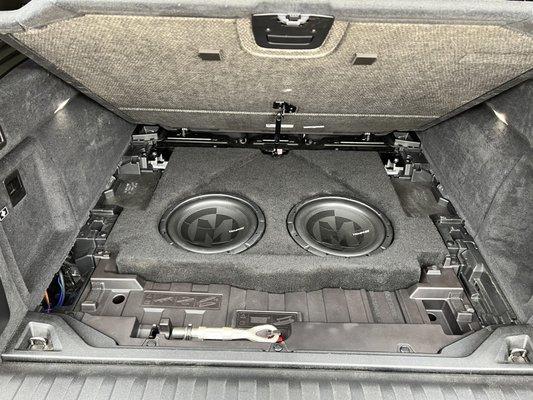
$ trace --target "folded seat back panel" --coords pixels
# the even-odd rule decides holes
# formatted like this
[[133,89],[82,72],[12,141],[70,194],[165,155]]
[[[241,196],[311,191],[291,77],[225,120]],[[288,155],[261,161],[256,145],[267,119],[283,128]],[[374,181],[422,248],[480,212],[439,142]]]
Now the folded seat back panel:
[[[318,132],[339,133],[420,129],[524,74],[533,65],[533,38],[525,33],[497,24],[455,23],[344,21],[338,15],[322,47],[310,50],[286,50],[263,48],[256,44],[252,30],[251,18],[205,18],[111,15],[82,15],[81,16],[11,34],[17,45],[78,85],[135,122],[196,129],[236,131],[272,132],[272,101],[286,101],[299,107],[296,114],[287,116],[285,122],[295,126],[286,132]],[[356,57],[368,60],[360,65]]]

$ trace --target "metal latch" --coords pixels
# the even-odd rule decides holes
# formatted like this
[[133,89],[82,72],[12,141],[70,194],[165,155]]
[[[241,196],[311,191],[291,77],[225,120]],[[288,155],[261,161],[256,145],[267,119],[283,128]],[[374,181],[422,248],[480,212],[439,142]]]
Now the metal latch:
[[305,24],[309,19],[309,15],[293,14],[281,14],[277,16],[278,20],[283,24],[288,26],[295,27]]
[[30,346],[29,345],[29,350],[38,351],[49,351],[53,350],[53,347],[48,338],[37,336],[29,338],[29,342]]
[[525,364],[530,363],[528,356],[528,352],[526,349],[520,348],[512,348],[509,354],[508,361],[512,363]]

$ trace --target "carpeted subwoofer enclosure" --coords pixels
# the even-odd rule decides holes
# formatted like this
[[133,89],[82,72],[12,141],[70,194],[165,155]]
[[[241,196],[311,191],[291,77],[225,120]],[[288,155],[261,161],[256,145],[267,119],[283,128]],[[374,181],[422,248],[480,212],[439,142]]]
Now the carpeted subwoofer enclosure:
[[[230,284],[244,288],[280,292],[336,287],[373,290],[392,290],[407,287],[419,280],[421,266],[441,262],[447,250],[429,218],[408,218],[403,210],[377,153],[366,152],[294,151],[281,158],[271,158],[256,150],[234,149],[176,148],[150,203],[145,210],[123,210],[107,242],[110,250],[117,254],[117,262],[120,273],[136,273],[148,279],[163,282],[182,282]],[[394,230],[394,240],[387,249],[367,256],[348,258],[333,256],[320,257],[304,250],[291,237],[287,228],[287,216],[295,205],[310,197],[329,194],[356,198],[382,211],[390,220]],[[266,218],[266,228],[262,237],[254,246],[239,254],[198,254],[170,245],[159,231],[160,220],[170,206],[192,196],[207,193],[228,193],[248,198],[260,207]]]

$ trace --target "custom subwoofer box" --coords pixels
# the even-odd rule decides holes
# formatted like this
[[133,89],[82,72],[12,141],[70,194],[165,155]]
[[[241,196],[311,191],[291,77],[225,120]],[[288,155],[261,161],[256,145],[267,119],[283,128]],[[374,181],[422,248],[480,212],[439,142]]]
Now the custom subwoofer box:
[[[431,219],[406,216],[378,154],[370,152],[316,151],[292,151],[278,159],[250,149],[178,147],[174,150],[167,167],[149,204],[144,210],[124,209],[107,241],[108,249],[117,255],[117,265],[120,273],[134,273],[156,282],[184,282],[229,284],[248,289],[282,292],[334,287],[391,290],[407,287],[419,281],[421,267],[443,262],[446,249]],[[302,215],[312,216],[313,210],[321,210],[326,203],[326,211],[335,210],[335,216],[322,215],[307,227],[299,224]],[[302,236],[294,240],[287,227],[287,219],[291,210],[295,211],[293,228]],[[247,221],[261,220],[258,208],[264,213],[264,234],[259,235],[260,227],[246,225]],[[304,238],[314,245],[304,249],[298,242]],[[321,196],[338,196],[320,201],[307,201]]]

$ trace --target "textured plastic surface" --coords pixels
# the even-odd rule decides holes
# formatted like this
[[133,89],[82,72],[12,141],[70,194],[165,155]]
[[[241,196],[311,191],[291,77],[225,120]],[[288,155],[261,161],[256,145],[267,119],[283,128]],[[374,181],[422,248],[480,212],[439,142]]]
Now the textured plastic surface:
[[290,49],[314,49],[320,47],[326,38],[333,23],[334,18],[330,16],[303,15],[299,14],[263,14],[263,15],[252,15],[252,27],[256,43],[261,47],[267,48]]

